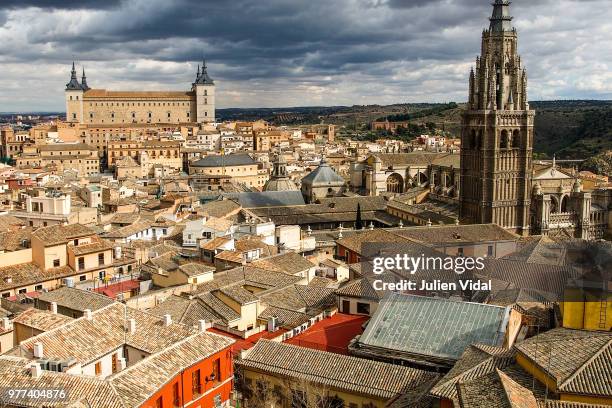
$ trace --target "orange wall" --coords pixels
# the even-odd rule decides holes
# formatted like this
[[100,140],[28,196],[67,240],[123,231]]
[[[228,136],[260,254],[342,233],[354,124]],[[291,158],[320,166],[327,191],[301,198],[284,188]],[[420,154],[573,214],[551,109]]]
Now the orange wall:
[[[214,397],[220,393],[222,402],[229,400],[231,391],[233,386],[233,366],[231,348],[227,348],[222,351],[204,359],[198,363],[188,368],[171,380],[165,386],[142,405],[143,408],[157,408],[156,402],[160,396],[163,403],[162,408],[175,408],[174,401],[173,388],[174,384],[178,382],[179,386],[179,398],[181,398],[179,407],[189,403],[189,407],[198,408],[214,408]],[[200,371],[200,378],[202,394],[199,395],[196,402],[191,402],[194,398],[192,391],[192,373],[199,369]],[[220,359],[220,377],[219,381],[211,382],[207,382],[206,379],[213,371],[213,361],[218,358]]]

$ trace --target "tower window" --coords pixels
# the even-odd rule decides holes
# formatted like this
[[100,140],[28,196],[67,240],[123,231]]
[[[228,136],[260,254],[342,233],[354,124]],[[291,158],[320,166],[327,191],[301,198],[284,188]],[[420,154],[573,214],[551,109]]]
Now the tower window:
[[509,146],[509,139],[508,132],[507,130],[503,130],[501,134],[500,144],[500,148],[508,148]]

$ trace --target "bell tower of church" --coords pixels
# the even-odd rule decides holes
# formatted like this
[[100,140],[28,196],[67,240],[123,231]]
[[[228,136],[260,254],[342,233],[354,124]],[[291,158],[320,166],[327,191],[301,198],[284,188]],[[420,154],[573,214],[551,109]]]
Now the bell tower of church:
[[535,112],[529,109],[527,94],[527,75],[517,51],[517,31],[512,27],[509,0],[494,0],[489,29],[482,32],[481,56],[476,58],[476,68],[470,72],[468,106],[462,117],[460,198],[461,204],[461,217],[465,222],[478,223],[494,223],[523,235],[529,234],[532,167],[533,128]]

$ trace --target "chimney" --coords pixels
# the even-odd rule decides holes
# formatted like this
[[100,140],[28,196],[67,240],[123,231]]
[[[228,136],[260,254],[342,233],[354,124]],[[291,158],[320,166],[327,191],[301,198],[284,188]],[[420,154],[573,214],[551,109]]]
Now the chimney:
[[44,357],[43,348],[43,344],[39,342],[35,343],[34,342],[33,350],[33,354],[35,358],[42,358]]
[[84,316],[86,319],[87,320],[92,320],[92,311],[89,309],[85,309],[84,312]]
[[171,315],[167,314],[166,314],[163,316],[164,320],[164,326],[170,326],[172,324],[172,320]]
[[30,367],[30,369],[31,377],[37,379],[38,377],[39,379],[42,374],[42,369],[41,365],[37,363],[33,363]]
[[7,317],[3,317],[2,320],[2,329],[7,330],[13,329],[12,328],[12,324],[9,318]]
[[199,320],[199,331],[202,332],[206,331],[209,327],[206,321],[207,320]]
[[51,302],[50,307],[51,313],[56,314],[57,314],[57,302]]
[[132,318],[128,320],[128,330],[130,334],[134,334],[136,331],[136,320]]

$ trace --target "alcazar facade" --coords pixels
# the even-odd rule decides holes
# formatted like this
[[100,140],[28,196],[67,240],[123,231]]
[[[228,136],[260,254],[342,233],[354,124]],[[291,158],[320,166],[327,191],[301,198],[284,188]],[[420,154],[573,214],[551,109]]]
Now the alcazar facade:
[[73,62],[70,80],[66,86],[65,92],[66,110],[66,119],[69,123],[92,125],[117,126],[132,124],[145,124],[156,125],[167,124],[206,123],[215,121],[215,83],[209,76],[204,62],[202,68],[198,67],[196,77],[189,91],[114,91],[103,89],[93,89],[88,86],[84,68],[80,83]]

